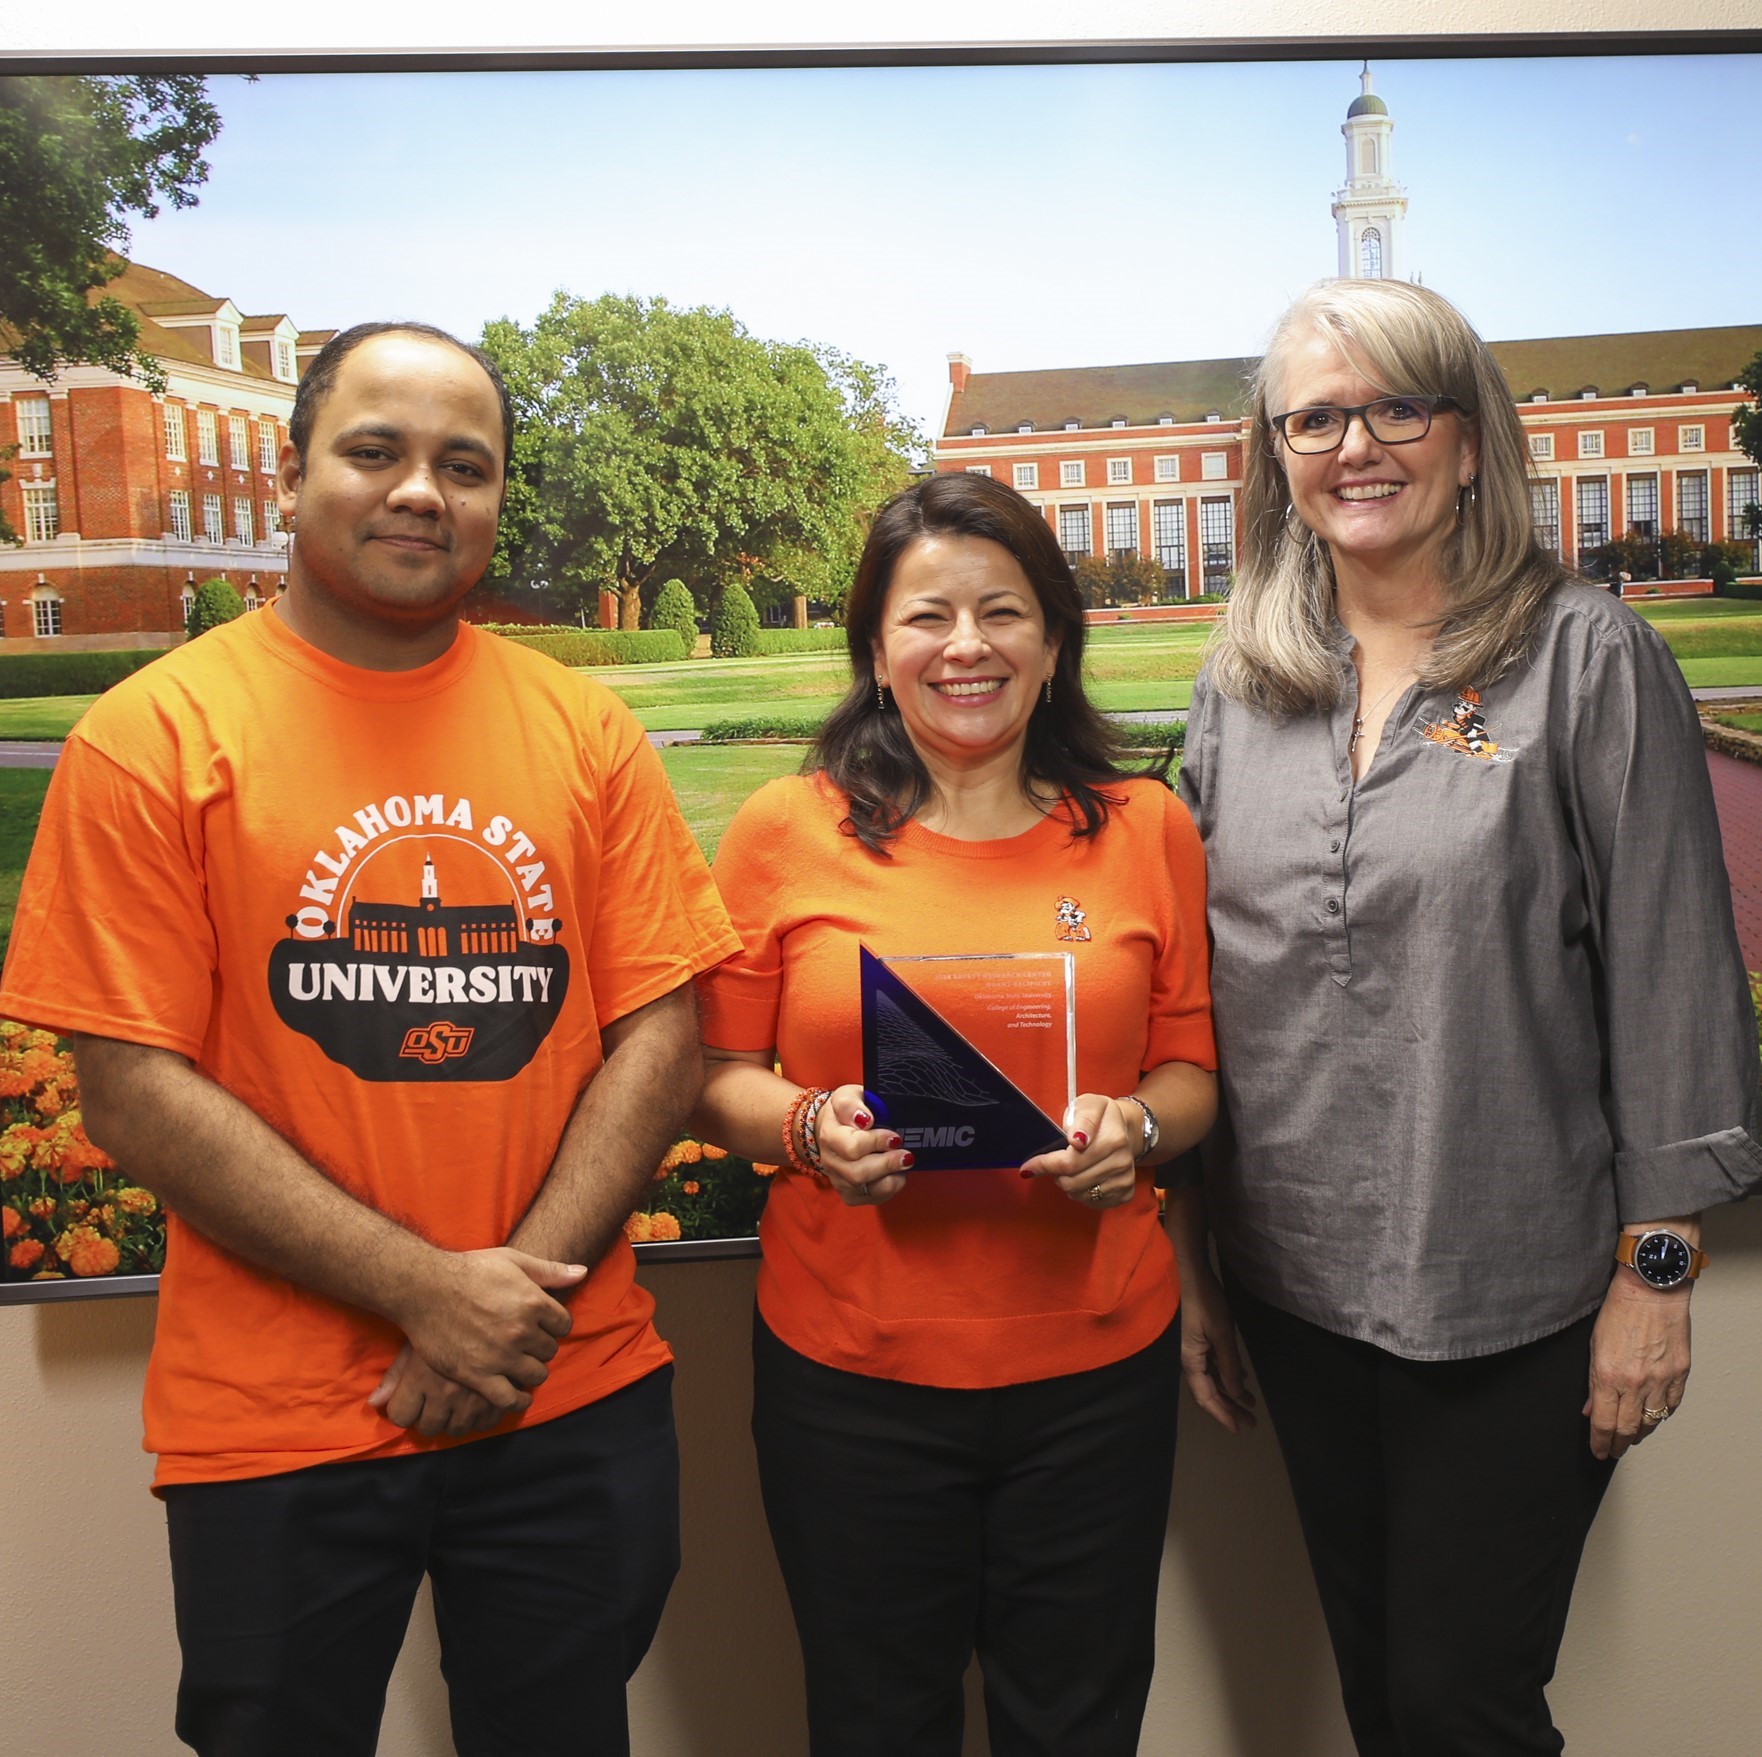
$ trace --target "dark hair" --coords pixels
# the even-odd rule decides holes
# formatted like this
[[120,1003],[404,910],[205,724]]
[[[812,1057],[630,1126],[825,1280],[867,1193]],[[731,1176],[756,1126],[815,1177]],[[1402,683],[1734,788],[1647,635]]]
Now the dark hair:
[[1049,635],[1060,638],[1050,703],[1038,699],[1029,723],[1023,759],[1024,780],[1047,784],[1068,797],[1075,837],[1095,835],[1119,800],[1102,789],[1132,772],[1166,773],[1168,759],[1146,771],[1127,771],[1116,734],[1083,692],[1082,667],[1085,630],[1082,601],[1069,563],[1041,512],[1020,494],[987,476],[955,471],[934,475],[893,497],[875,516],[845,604],[845,625],[853,680],[850,689],[823,725],[803,769],[821,772],[849,798],[847,832],[881,853],[931,797],[932,781],[897,711],[880,709],[872,651],[894,573],[903,554],[923,536],[974,536],[996,543],[1014,557],[1034,591]]
[[289,439],[304,462],[317,411],[330,393],[345,359],[362,343],[384,334],[409,334],[446,344],[469,356],[485,371],[496,393],[502,418],[504,443],[503,456],[504,489],[512,467],[514,426],[510,392],[496,364],[481,348],[463,341],[436,326],[414,321],[397,320],[358,324],[333,336],[313,359],[300,380],[289,420]]

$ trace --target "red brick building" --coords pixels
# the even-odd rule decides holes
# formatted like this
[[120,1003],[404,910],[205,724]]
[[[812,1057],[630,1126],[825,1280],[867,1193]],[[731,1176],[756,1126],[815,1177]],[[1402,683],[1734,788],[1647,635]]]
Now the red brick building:
[[[933,455],[938,470],[981,470],[1013,485],[1042,508],[1071,558],[1131,551],[1155,558],[1165,569],[1171,599],[1223,589],[1236,561],[1236,502],[1241,488],[1245,382],[1256,361],[1246,358],[1011,373],[976,374],[965,355],[950,355],[950,402]],[[1734,380],[1762,346],[1762,324],[1705,329],[1511,341],[1491,345],[1512,389],[1531,446],[1535,515],[1546,540],[1570,564],[1623,532],[1680,532],[1699,542],[1745,540],[1744,509],[1762,501],[1756,464],[1734,447],[1732,411],[1753,400]]]
[[179,636],[197,583],[225,577],[250,605],[274,595],[286,571],[285,543],[276,511],[274,473],[300,373],[332,331],[302,332],[283,314],[253,316],[162,271],[131,263],[104,291],[133,310],[140,321],[140,348],[158,361],[168,381],[162,395],[105,368],[66,365],[47,384],[0,355],[0,445],[15,446],[0,506],[20,543],[0,548],[0,634],[7,643],[165,645]]

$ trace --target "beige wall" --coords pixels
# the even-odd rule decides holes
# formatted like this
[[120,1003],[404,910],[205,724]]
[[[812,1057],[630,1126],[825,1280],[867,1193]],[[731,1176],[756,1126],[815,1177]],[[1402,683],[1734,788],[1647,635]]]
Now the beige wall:
[[[61,1757],[169,1757],[181,1749],[168,1730],[176,1664],[159,1507],[144,1490],[150,1467],[138,1448],[137,1390],[154,1320],[151,1299],[0,1309],[0,1747]],[[1583,1569],[1553,1701],[1572,1750],[1610,1757],[1651,1751],[1662,1734],[1675,1757],[1726,1757],[1749,1748],[1762,1721],[1762,1675],[1755,1663],[1762,1525],[1755,1461],[1762,1456],[1762,1409],[1754,1347],[1762,1328],[1762,1202],[1709,1216],[1710,1271],[1696,1298],[1698,1365],[1682,1415],[1619,1470]],[[746,1430],[751,1262],[654,1266],[643,1273],[680,1357],[677,1408],[684,1459],[684,1570],[632,1697],[635,1757],[804,1757],[799,1670],[785,1604],[764,1531]],[[1322,1631],[1274,1444],[1266,1429],[1233,1442],[1187,1408],[1165,1555],[1157,1674],[1142,1749],[1150,1757],[1350,1757]],[[419,1610],[388,1706],[382,1757],[451,1757],[431,1621]]]

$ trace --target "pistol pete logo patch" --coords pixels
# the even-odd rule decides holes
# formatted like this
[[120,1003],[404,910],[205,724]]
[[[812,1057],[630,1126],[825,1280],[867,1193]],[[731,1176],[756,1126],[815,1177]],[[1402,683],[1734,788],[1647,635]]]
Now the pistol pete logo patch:
[[571,974],[550,870],[537,844],[505,815],[481,821],[471,799],[435,794],[391,796],[362,808],[336,827],[314,855],[269,960],[268,981],[277,1016],[360,1079],[379,1082],[503,1081],[529,1065],[560,1014]]
[[1060,942],[1090,942],[1092,935],[1086,924],[1087,912],[1082,909],[1077,899],[1067,895],[1060,895],[1056,901],[1055,908],[1056,940]]
[[1466,756],[1493,763],[1511,763],[1515,758],[1517,750],[1502,746],[1491,738],[1485,717],[1481,711],[1481,695],[1470,686],[1458,696],[1451,720],[1441,719],[1419,725],[1420,736],[1427,741]]

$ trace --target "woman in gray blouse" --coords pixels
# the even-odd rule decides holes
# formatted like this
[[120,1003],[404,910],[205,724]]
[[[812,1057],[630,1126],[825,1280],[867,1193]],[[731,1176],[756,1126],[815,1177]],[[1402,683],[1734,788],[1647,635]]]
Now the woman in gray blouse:
[[[1284,1452],[1362,1757],[1559,1752],[1545,1698],[1583,1542],[1616,1458],[1665,1422],[1685,1392],[1700,1210],[1758,1186],[1756,1041],[1697,721],[1672,655],[1642,619],[1570,576],[1534,536],[1524,440],[1507,386],[1485,346],[1448,302],[1414,285],[1362,280],[1322,284],[1281,320],[1255,383],[1242,510],[1243,556],[1225,625],[1193,700],[1181,786],[1206,841],[1224,1119],[1207,1155],[1208,1204],[1233,1318],[1244,1334]],[[1186,1353],[1201,1401],[1229,1422],[1244,1396],[1230,1321],[1214,1286],[1188,1288]]]

